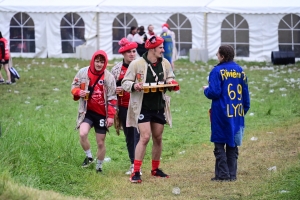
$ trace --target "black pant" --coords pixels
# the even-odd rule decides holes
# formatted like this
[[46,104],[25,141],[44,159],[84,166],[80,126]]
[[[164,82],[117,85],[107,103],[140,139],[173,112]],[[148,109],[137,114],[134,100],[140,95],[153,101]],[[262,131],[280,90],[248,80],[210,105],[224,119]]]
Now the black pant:
[[[216,178],[225,179],[236,179],[237,171],[238,148],[237,146],[235,147],[231,147],[224,143],[214,143],[215,148],[214,149],[214,154],[216,159],[215,168],[215,176]],[[225,149],[225,144],[226,146],[226,152]]]
[[140,57],[142,57],[142,56],[147,50],[145,47],[145,43],[141,44],[138,43],[137,51]]
[[140,136],[135,127],[126,127],[126,122],[127,112],[128,108],[120,106],[119,107],[119,117],[121,121],[123,128],[126,141],[127,148],[128,152],[128,155],[132,164],[134,163],[135,148],[137,144],[139,141]]

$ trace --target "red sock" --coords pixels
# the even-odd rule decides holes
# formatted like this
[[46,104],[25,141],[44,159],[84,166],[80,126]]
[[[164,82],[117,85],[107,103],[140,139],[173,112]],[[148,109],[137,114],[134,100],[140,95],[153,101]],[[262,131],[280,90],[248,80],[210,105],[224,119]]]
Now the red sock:
[[152,170],[156,170],[155,169],[159,168],[160,162],[160,160],[152,160]]
[[138,160],[134,160],[134,172],[139,172],[142,164],[142,161]]

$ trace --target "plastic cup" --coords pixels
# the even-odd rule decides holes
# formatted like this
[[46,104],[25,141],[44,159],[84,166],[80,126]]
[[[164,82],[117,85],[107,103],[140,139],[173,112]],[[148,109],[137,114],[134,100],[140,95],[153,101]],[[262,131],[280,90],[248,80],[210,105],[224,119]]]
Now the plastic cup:
[[[159,87],[159,91],[162,92],[164,91],[164,87]],[[158,82],[158,85],[163,86],[164,84],[164,82]]]
[[[151,92],[156,92],[157,90],[157,88],[151,88]],[[149,84],[152,86],[156,86],[157,85],[156,82],[154,83]]]
[[157,90],[157,88],[151,88],[151,92],[156,92]]
[[84,99],[84,100],[88,100],[89,98],[90,91],[85,91],[86,93]]
[[149,93],[149,83],[144,83],[143,86],[144,93]]
[[118,95],[121,96],[123,96],[123,90],[121,90]]
[[119,95],[117,96],[123,96],[124,89],[123,91],[122,87],[119,87],[117,88],[122,90],[119,90],[117,94]]

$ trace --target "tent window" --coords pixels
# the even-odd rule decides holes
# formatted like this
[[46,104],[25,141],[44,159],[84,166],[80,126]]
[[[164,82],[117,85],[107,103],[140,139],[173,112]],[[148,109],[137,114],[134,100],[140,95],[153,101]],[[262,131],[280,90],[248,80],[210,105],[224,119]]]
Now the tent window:
[[67,13],[62,19],[60,25],[61,37],[62,53],[76,53],[76,47],[85,43],[84,32],[85,34],[85,24],[82,18],[76,13]]
[[241,15],[235,14],[231,14],[224,19],[222,23],[221,30],[221,44],[232,45],[235,49],[237,58],[238,57],[249,57],[249,27],[247,22]]
[[300,56],[300,18],[298,15],[294,14],[290,14],[285,16],[284,16],[279,23],[278,30],[278,36],[279,50],[282,51],[294,51],[295,53],[295,57],[299,58]]
[[189,20],[185,15],[177,13],[178,14],[174,14],[167,20],[167,24],[170,26],[170,30],[172,30],[175,34],[175,42],[179,57],[180,56],[187,56],[189,51],[192,47],[192,31],[191,24]]
[[13,16],[10,22],[10,52],[15,53],[35,53],[35,34],[34,23],[32,19],[29,15],[25,13],[19,12]]
[[113,37],[112,44],[113,54],[118,54],[118,51],[120,47],[118,44],[119,40],[120,40],[124,37],[127,37],[128,33],[129,34],[131,26],[133,26],[137,27],[138,25],[136,20],[131,14],[125,13],[120,13],[114,20],[112,26],[112,31]]

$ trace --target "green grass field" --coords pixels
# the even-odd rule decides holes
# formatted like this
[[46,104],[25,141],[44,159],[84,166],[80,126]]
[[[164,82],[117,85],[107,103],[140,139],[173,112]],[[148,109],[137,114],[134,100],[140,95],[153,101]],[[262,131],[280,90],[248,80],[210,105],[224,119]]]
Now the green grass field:
[[[74,130],[78,103],[72,100],[70,89],[72,80],[78,69],[88,65],[89,61],[73,59],[39,59],[13,58],[14,66],[22,77],[13,85],[0,85],[0,124],[1,128],[0,147],[0,198],[9,200],[30,199],[300,199],[300,63],[287,66],[274,66],[270,63],[238,62],[245,70],[248,78],[251,95],[251,108],[247,114],[245,135],[238,162],[238,181],[231,183],[216,183],[209,181],[214,174],[214,163],[213,146],[210,142],[210,124],[208,116],[210,101],[203,94],[202,86],[207,84],[207,76],[217,61],[212,60],[207,63],[191,63],[186,60],[178,60],[175,64],[175,74],[181,88],[179,92],[170,92],[173,122],[173,128],[165,127],[163,139],[163,150],[161,162],[161,168],[171,175],[171,179],[158,179],[150,176],[151,164],[151,143],[149,143],[143,165],[143,183],[138,185],[129,183],[129,176],[125,175],[130,164],[127,153],[124,134],[117,136],[113,127],[106,136],[106,157],[112,158],[110,162],[106,162],[103,167],[103,174],[96,174],[94,165],[85,170],[80,167],[85,155],[79,143],[78,132]],[[92,131],[89,136],[94,156],[96,152],[95,135]],[[173,187],[179,187],[182,192],[178,195],[172,194]],[[109,70],[117,60],[109,61]],[[277,170],[267,170],[275,165]],[[6,77],[3,69],[1,74]]]

